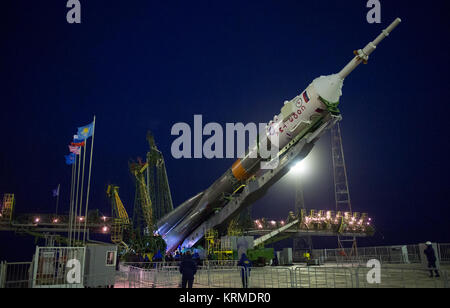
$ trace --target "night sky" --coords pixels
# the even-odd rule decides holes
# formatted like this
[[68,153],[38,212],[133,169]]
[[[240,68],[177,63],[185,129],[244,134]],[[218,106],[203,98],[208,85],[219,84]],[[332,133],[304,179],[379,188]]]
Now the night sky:
[[[90,206],[109,216],[111,210],[105,192],[108,183],[119,184],[121,197],[131,216],[134,198],[134,184],[128,170],[128,159],[145,156],[147,150],[146,131],[153,130],[158,146],[165,155],[174,206],[205,189],[233,163],[231,159],[173,159],[170,153],[171,143],[177,138],[170,134],[171,126],[178,122],[193,124],[193,114],[202,114],[204,122],[267,122],[280,112],[283,102],[299,94],[316,77],[338,72],[353,56],[352,51],[363,47],[399,16],[403,21],[372,55],[368,65],[362,65],[346,79],[340,105],[344,120],[341,124],[351,197],[354,211],[369,212],[379,233],[367,243],[373,245],[416,243],[425,241],[450,242],[450,172],[448,127],[450,87],[449,80],[449,61],[450,7],[447,1],[382,1],[382,24],[367,24],[366,1],[264,1],[82,1],[82,24],[66,23],[66,0],[43,1],[4,0],[1,7],[0,110],[0,193],[16,193],[16,212],[53,212],[56,205],[51,190],[61,183],[60,211],[68,211],[71,168],[65,164],[64,155],[77,127],[87,124],[97,116]],[[311,153],[309,171],[303,177],[306,207],[318,209],[335,209],[330,139],[327,133]],[[270,190],[268,195],[254,205],[254,217],[285,218],[294,207],[296,178],[288,175]],[[30,259],[32,239],[1,233],[0,238],[0,259]]]

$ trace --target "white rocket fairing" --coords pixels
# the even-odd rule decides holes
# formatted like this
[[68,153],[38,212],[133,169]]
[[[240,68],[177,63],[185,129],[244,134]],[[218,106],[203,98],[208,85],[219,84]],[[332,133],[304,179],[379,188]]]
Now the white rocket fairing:
[[245,157],[236,161],[231,168],[207,189],[185,202],[160,220],[157,224],[157,231],[166,241],[168,251],[172,251],[178,247],[190,233],[194,230],[204,221],[213,215],[215,209],[223,207],[227,201],[223,199],[224,194],[231,194],[238,187],[254,176],[259,176],[263,162],[261,151],[277,144],[279,150],[278,155],[282,155],[284,151],[310,133],[319,135],[319,130],[324,127],[323,123],[329,114],[340,114],[337,108],[341,97],[344,79],[361,63],[367,63],[370,54],[375,50],[377,45],[402,21],[398,18],[373,41],[363,48],[354,52],[355,56],[339,73],[317,78],[299,95],[290,101],[286,101],[279,114],[266,126],[266,131],[248,151]]

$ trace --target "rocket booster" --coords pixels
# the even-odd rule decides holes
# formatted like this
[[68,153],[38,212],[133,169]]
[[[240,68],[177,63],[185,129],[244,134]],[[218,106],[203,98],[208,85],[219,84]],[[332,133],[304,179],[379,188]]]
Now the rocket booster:
[[381,41],[389,35],[402,21],[398,18],[374,40],[361,49],[354,51],[354,57],[339,73],[317,78],[299,95],[290,101],[286,101],[279,114],[266,126],[266,130],[260,135],[255,145],[249,148],[243,158],[239,159],[219,178],[208,188],[185,202],[160,220],[157,224],[157,232],[166,240],[168,252],[175,250],[184,240],[192,232],[203,222],[213,215],[216,210],[222,208],[226,203],[223,196],[234,192],[236,188],[243,184],[253,176],[259,176],[263,171],[260,165],[264,162],[260,150],[276,146],[281,154],[284,148],[288,147],[302,138],[308,133],[313,133],[322,122],[326,115],[339,113],[337,107],[341,96],[344,79],[361,63],[367,63],[370,55]]

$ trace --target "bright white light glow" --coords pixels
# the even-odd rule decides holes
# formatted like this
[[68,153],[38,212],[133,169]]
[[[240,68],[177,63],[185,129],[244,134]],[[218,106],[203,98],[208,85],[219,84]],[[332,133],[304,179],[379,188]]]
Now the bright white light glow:
[[290,172],[297,175],[303,174],[307,171],[307,167],[305,161],[303,160],[299,162],[291,168]]

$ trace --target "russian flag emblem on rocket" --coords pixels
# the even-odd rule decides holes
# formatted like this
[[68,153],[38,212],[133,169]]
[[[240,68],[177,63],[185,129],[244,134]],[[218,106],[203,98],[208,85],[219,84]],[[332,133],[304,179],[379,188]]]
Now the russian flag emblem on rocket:
[[305,92],[307,91],[303,92],[303,96],[305,103],[308,103],[310,99],[308,96],[307,92]]

